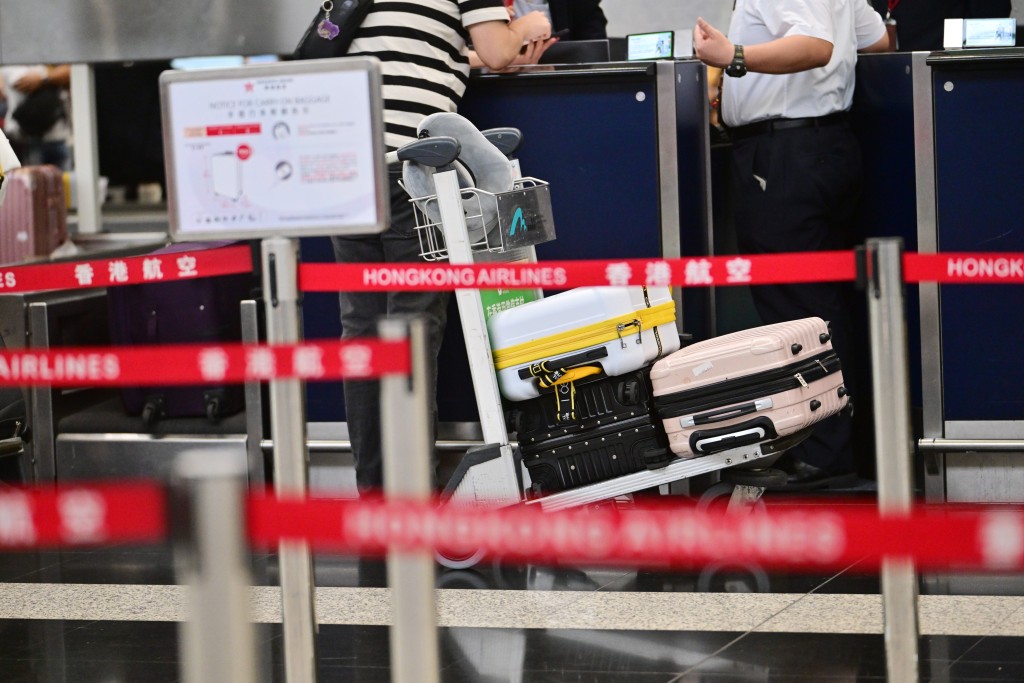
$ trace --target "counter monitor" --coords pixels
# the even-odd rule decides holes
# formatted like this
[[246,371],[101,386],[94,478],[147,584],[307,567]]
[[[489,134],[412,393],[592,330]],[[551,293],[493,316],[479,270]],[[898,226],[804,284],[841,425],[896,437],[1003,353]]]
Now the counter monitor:
[[674,30],[627,35],[627,61],[642,61],[674,58]]

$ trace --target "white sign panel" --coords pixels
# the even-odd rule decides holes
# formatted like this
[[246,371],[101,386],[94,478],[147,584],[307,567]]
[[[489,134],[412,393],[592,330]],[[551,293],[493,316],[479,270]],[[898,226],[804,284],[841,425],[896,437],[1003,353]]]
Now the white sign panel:
[[161,76],[171,235],[176,240],[372,233],[384,230],[388,219],[379,70],[375,59],[339,59],[166,73]]

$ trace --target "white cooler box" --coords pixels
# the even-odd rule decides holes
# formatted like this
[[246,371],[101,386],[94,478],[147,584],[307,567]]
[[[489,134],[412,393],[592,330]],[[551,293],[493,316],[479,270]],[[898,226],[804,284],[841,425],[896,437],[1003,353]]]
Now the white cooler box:
[[616,376],[637,370],[656,359],[679,349],[680,342],[675,323],[675,305],[668,287],[593,287],[577,288],[498,313],[490,318],[488,325],[500,390],[505,398],[512,401],[530,400],[541,395],[541,388],[600,374]]

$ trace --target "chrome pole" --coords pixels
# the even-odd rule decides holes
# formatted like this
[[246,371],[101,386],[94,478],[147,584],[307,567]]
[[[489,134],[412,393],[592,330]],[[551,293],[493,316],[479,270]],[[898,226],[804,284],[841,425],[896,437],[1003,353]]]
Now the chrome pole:
[[[433,490],[431,468],[430,417],[426,352],[426,326],[420,319],[392,319],[379,322],[379,336],[386,340],[409,340],[411,348],[411,376],[388,376],[381,380],[381,406],[384,491],[388,498],[429,501]],[[392,622],[390,630],[391,680],[396,683],[440,683],[440,668],[435,593],[434,558],[430,551],[409,552],[389,551],[388,556],[388,580],[392,602]]]
[[[313,568],[309,545],[303,541],[281,540],[278,551],[283,620],[285,680],[289,683],[311,683],[316,681],[316,624]],[[304,385],[300,379],[270,380],[271,431],[275,446],[273,455],[275,490],[277,495],[306,496],[308,488],[308,453],[306,447],[306,418]],[[300,316],[297,278],[298,268],[297,242],[283,238],[271,238],[262,241],[263,288],[266,313],[268,342],[272,344],[292,344],[300,341]]]
[[185,683],[255,683],[257,679],[255,628],[251,621],[249,606],[249,587],[251,583],[245,529],[246,470],[242,462],[200,449],[184,452],[176,463],[172,486],[172,522],[174,534],[174,554],[180,583],[187,585],[188,620],[182,625],[179,646],[182,675]]
[[[879,512],[884,515],[900,515],[909,513],[913,505],[912,439],[905,311],[903,296],[902,243],[900,239],[874,239],[868,241],[866,251],[867,282],[871,348]],[[917,578],[910,561],[885,559],[882,564],[881,579],[888,681],[918,681],[919,637]]]

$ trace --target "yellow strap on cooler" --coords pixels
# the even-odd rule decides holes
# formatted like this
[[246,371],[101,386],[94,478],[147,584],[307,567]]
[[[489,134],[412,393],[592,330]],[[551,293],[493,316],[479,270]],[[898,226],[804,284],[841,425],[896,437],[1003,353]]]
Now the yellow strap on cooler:
[[556,379],[548,382],[546,377],[540,377],[539,384],[541,388],[550,388],[561,384],[578,381],[584,378],[598,374],[602,371],[600,366],[581,366],[567,370]]
[[[493,355],[495,367],[499,370],[565,354],[591,346],[602,344],[619,339],[626,339],[643,331],[676,321],[675,303],[671,301],[649,308],[640,309],[622,316],[503,349],[494,350]],[[634,330],[638,322],[640,329]]]

